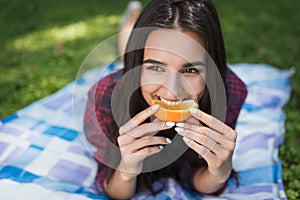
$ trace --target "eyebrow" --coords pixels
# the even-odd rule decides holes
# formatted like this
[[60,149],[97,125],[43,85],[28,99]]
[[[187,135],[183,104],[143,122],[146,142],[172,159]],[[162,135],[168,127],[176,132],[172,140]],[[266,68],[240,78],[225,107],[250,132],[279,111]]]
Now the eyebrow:
[[196,61],[194,62],[190,62],[183,65],[184,68],[195,66],[204,66],[204,67],[208,65],[202,61]]
[[163,62],[161,62],[157,60],[151,59],[146,59],[148,60],[144,60],[143,63],[144,64],[153,64],[162,65],[166,66],[167,64]]
[[[202,61],[196,61],[194,62],[189,62],[184,64],[183,67],[185,68],[195,66],[206,66],[207,64]],[[157,60],[151,59],[146,59],[148,60],[144,60],[143,63],[144,64],[153,64],[167,66],[167,64],[163,62],[161,62]]]

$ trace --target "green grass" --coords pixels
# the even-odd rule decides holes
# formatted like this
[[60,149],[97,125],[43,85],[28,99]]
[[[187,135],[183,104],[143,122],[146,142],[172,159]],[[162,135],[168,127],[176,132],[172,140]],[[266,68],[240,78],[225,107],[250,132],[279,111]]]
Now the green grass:
[[[127,1],[103,1],[92,0],[88,1],[70,0],[55,1],[43,0],[12,1],[8,0],[1,0],[0,5],[0,43],[2,48],[0,52],[0,119],[5,117],[41,98],[53,93],[75,79],[78,70],[84,59],[95,46],[116,33],[118,25]],[[230,0],[215,0],[223,28],[229,63],[265,63],[284,69],[294,66],[299,69],[300,61],[298,57],[300,50],[300,39],[299,12],[300,4],[298,0],[254,0],[250,1]],[[286,135],[284,144],[280,148],[279,154],[283,164],[283,177],[286,193],[290,199],[300,199],[300,193],[300,157],[298,153],[300,148],[300,74],[298,70],[291,80],[293,94],[285,109],[287,115],[286,124]]]

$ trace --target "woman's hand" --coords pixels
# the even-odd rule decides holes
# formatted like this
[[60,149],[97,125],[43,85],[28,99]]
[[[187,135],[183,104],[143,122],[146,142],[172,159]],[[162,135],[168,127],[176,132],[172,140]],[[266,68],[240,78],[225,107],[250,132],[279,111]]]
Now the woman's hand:
[[214,177],[221,182],[225,182],[229,177],[231,173],[232,167],[232,157],[234,149],[235,149],[237,134],[234,130],[219,120],[197,109],[191,109],[190,111],[193,116],[208,126],[209,127],[205,127],[200,124],[190,123],[191,122],[180,123],[176,123],[177,127],[175,129],[178,133],[183,136],[185,143],[207,161],[208,165],[208,172]]
[[157,111],[159,105],[155,105],[150,107],[139,113],[124,125],[120,127],[119,132],[119,136],[117,139],[121,153],[121,160],[118,169],[121,172],[123,180],[130,180],[138,175],[142,171],[143,165],[143,160],[147,157],[154,154],[159,152],[163,146],[171,142],[168,138],[163,137],[159,136],[154,136],[158,131],[163,130],[169,129],[176,124],[172,122],[155,122],[140,124],[143,122]]

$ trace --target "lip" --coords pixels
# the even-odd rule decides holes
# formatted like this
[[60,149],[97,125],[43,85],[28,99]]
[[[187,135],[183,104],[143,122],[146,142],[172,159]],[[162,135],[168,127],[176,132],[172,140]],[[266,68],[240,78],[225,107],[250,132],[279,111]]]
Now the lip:
[[155,95],[153,99],[154,100],[159,100],[166,105],[170,106],[174,106],[179,105],[185,101],[191,100],[195,100],[194,98],[188,97],[183,98],[179,100],[170,100],[157,95]]
[[172,106],[174,105],[178,105],[183,101],[181,100],[171,101],[164,98],[160,97],[160,99],[164,104]]

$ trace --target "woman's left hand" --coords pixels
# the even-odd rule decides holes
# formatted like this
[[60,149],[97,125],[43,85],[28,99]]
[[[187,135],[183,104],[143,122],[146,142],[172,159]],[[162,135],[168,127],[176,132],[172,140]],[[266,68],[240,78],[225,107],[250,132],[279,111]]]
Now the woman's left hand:
[[235,148],[237,135],[236,131],[219,120],[197,109],[191,109],[190,111],[193,116],[208,126],[208,127],[203,126],[200,124],[190,123],[189,121],[181,123],[177,123],[177,127],[175,129],[178,133],[183,136],[185,143],[207,161],[208,165],[208,170],[214,177],[223,182],[225,182],[229,177],[231,173],[232,167],[232,158],[233,152]]

